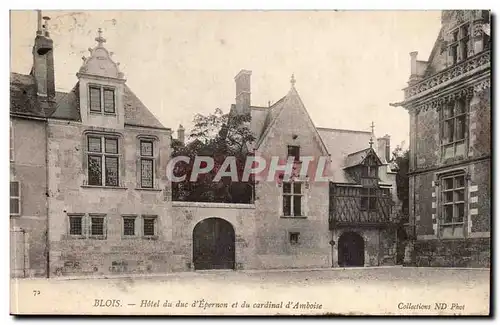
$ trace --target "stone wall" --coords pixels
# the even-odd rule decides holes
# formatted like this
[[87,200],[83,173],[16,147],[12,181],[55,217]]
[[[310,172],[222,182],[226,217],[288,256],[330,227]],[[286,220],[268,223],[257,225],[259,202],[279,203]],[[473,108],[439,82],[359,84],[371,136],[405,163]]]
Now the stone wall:
[[432,267],[490,267],[490,238],[471,238],[465,240],[461,239],[455,240],[451,239],[443,240],[419,240],[414,243],[414,248],[416,255],[416,265],[423,267],[429,266]]
[[[10,217],[10,230],[25,230],[26,241],[23,249],[16,247],[11,247],[11,252],[22,252],[26,255],[16,257],[25,259],[25,272],[21,276],[45,276],[47,268],[47,248],[46,244],[47,224],[47,207],[46,188],[47,182],[45,149],[46,145],[46,127],[44,121],[40,121],[11,117],[13,137],[13,155],[10,165],[10,181],[20,181],[21,199],[21,215]],[[20,244],[19,240],[13,240],[13,243]],[[15,237],[17,233],[10,233]]]

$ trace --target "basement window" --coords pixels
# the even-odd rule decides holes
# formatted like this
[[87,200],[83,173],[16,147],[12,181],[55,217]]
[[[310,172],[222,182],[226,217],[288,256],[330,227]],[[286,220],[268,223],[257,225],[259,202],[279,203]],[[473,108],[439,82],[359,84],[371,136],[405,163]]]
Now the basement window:
[[290,232],[289,235],[289,240],[290,244],[294,245],[299,243],[300,232]]

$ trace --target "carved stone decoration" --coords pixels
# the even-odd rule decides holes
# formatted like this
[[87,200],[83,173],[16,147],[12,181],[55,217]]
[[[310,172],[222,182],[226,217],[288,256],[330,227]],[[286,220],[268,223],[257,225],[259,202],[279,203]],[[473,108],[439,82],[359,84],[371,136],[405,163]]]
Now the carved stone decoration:
[[483,24],[481,23],[476,23],[473,28],[473,36],[476,37],[481,37],[483,34],[484,33],[483,28]]
[[471,98],[475,90],[471,87],[467,87],[446,95],[433,100],[431,100],[420,105],[416,108],[417,112],[423,111],[427,111],[429,109],[434,109],[438,110],[444,105],[460,98]]
[[467,59],[440,72],[429,78],[423,80],[414,85],[411,86],[404,89],[405,99],[410,98],[418,94],[428,90],[457,77],[472,70],[487,64],[491,63],[491,58],[490,51],[486,51]]
[[474,92],[477,93],[481,92],[486,89],[491,87],[491,81],[488,77],[488,79],[483,80],[478,83],[474,85]]
[[106,41],[102,34],[102,30],[100,28],[98,32],[98,37],[95,38],[97,45],[92,49],[89,48],[90,56],[84,60],[83,64],[79,71],[80,73],[84,73],[103,77],[112,78],[123,79],[123,73],[119,71],[119,64],[115,63],[111,57],[111,53],[103,46]]

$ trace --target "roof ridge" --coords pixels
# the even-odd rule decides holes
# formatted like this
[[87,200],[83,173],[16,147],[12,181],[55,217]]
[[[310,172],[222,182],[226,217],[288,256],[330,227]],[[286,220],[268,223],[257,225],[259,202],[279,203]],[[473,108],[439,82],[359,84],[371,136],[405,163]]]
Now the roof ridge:
[[345,129],[331,128],[321,127],[317,127],[318,130],[331,131],[349,132],[356,133],[366,133],[371,134],[371,132],[369,131],[354,130],[350,129]]

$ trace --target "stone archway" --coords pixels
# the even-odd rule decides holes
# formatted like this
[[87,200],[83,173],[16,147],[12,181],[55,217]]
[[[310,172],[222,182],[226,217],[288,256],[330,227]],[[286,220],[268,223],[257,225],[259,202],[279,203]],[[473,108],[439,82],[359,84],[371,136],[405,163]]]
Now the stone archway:
[[339,237],[338,244],[338,263],[340,267],[359,266],[364,266],[364,249],[364,240],[362,236],[355,232],[345,232]]
[[235,232],[233,226],[226,220],[219,218],[208,218],[199,222],[193,229],[193,264],[195,270],[218,269],[235,269]]

